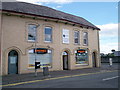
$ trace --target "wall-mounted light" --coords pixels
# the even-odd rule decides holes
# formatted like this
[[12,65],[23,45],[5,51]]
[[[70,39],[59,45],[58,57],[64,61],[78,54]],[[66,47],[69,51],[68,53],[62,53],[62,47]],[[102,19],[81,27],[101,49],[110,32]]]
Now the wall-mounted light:
[[47,47],[50,48],[49,44]]
[[75,24],[72,25],[75,26]]
[[83,28],[83,26],[79,26],[82,28]]
[[68,24],[66,21],[65,24]]

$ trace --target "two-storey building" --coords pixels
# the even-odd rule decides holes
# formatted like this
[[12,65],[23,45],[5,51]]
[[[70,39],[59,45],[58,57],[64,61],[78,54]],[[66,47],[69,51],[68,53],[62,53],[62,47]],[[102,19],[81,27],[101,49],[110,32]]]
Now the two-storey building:
[[[1,62],[0,62],[2,70],[2,75],[13,74],[31,73],[35,71],[34,70],[35,60],[40,62],[41,64],[41,68],[45,66],[48,66],[50,71],[57,70],[65,70],[80,69],[85,68],[100,67],[100,62],[99,37],[99,30],[101,30],[94,25],[83,18],[62,12],[45,6],[38,5],[22,2],[3,2],[2,4],[1,17],[1,28],[0,32],[1,36]],[[38,69],[38,73],[42,71],[42,69]]]

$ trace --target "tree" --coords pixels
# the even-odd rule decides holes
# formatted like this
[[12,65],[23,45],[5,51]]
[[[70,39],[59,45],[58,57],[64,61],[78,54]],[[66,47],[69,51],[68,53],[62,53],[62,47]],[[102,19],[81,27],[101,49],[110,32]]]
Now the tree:
[[115,52],[114,48],[113,50],[112,48],[111,52]]

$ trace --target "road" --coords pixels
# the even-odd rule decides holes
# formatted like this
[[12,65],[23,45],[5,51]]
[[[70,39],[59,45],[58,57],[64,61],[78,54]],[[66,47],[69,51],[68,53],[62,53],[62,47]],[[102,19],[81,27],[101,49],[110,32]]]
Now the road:
[[90,73],[77,75],[67,76],[61,77],[42,80],[38,81],[34,81],[30,83],[28,82],[27,82],[23,84],[18,84],[17,86],[17,84],[12,86],[2,87],[5,88],[118,88],[118,71],[102,72],[103,71],[96,73]]

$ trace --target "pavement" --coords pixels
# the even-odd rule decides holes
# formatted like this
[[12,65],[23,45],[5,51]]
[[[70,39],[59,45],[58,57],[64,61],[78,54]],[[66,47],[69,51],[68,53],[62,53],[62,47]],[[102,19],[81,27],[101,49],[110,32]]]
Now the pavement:
[[43,80],[47,78],[52,78],[66,76],[74,75],[81,74],[90,73],[103,72],[115,70],[119,70],[120,68],[117,67],[120,65],[120,62],[119,64],[117,63],[113,63],[113,64],[110,68],[109,63],[102,63],[101,67],[99,68],[89,68],[83,69],[69,70],[55,71],[50,71],[48,76],[44,76],[43,73],[44,72],[38,72],[36,77],[35,74],[36,73],[22,74],[18,74],[8,75],[2,76],[2,85],[12,84],[17,83],[29,81],[36,80]]

